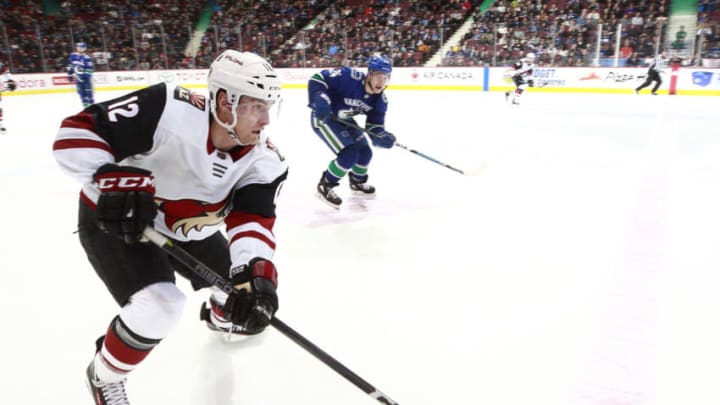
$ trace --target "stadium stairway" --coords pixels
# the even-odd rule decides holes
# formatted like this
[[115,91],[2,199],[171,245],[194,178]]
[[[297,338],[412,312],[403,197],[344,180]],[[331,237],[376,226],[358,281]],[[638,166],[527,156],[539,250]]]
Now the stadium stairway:
[[213,13],[216,7],[216,0],[209,0],[203,9],[198,19],[197,25],[193,31],[184,51],[184,56],[194,58],[197,54],[202,42],[202,38],[210,25]]

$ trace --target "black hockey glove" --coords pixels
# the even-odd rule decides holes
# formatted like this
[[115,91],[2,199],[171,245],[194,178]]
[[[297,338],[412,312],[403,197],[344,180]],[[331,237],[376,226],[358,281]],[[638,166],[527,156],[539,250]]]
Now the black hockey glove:
[[391,133],[386,131],[380,127],[376,127],[376,130],[368,130],[372,144],[377,147],[384,148],[392,148],[396,141],[396,137]]
[[278,307],[278,299],[276,291],[277,283],[277,273],[273,262],[260,258],[253,258],[247,266],[234,269],[230,280],[237,290],[229,295],[224,307],[225,315],[234,324],[242,329],[244,333],[252,335],[262,332],[269,324]]
[[113,164],[105,164],[98,169],[94,175],[94,180],[97,184],[100,191],[96,209],[96,221],[99,228],[108,233],[118,236],[127,243],[134,243],[140,240],[146,227],[152,224],[157,212],[157,207],[154,201],[155,186],[153,177],[150,172],[143,169],[127,166],[120,166]]
[[331,102],[327,94],[319,92],[314,94],[311,101],[310,106],[313,110],[315,114],[316,119],[324,123],[328,121],[332,115]]
[[11,79],[6,82],[6,84],[7,88],[11,91],[15,91],[17,87],[17,83],[12,79]]

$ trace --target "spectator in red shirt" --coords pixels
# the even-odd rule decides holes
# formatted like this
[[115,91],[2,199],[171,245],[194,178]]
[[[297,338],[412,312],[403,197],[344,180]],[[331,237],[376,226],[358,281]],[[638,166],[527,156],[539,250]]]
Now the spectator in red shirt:
[[631,44],[630,39],[626,38],[623,42],[623,45],[620,49],[619,54],[620,52],[619,57],[624,59],[630,57],[632,54],[634,50]]

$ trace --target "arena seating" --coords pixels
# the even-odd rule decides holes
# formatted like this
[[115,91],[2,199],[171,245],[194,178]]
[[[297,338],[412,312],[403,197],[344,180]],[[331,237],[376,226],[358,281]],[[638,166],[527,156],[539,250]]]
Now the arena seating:
[[[183,0],[148,2],[137,0],[94,2],[90,0],[29,2],[14,0],[0,0],[0,35],[9,46],[0,46],[0,59],[17,73],[65,71],[68,56],[77,41],[87,42],[96,62],[96,70],[143,70],[148,69],[207,68],[217,53],[228,48],[252,51],[269,58],[277,67],[325,67],[345,64],[362,66],[371,54],[380,53],[391,57],[395,66],[423,66],[438,52],[442,53],[442,64],[449,66],[507,65],[528,52],[536,52],[538,65],[585,66],[596,63],[614,65],[618,23],[623,27],[620,34],[621,54],[617,61],[620,66],[636,66],[653,56],[658,40],[672,55],[684,58],[687,63],[700,64],[699,58],[720,58],[720,0],[702,0],[698,2],[697,27],[680,27],[668,25],[669,1],[553,0],[540,2],[531,0],[495,1],[486,9],[488,2],[476,1],[342,0],[338,1],[320,0],[312,2],[283,0],[270,2],[221,0],[202,2]],[[455,32],[462,36],[458,42],[448,42]],[[470,20],[469,29],[462,25]]]

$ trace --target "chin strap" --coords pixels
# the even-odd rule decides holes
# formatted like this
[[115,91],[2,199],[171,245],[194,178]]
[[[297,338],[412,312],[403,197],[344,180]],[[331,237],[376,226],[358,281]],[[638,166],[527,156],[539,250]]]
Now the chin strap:
[[242,146],[246,146],[245,144],[241,143],[237,135],[236,135],[234,131],[228,130],[228,135],[237,145]]
[[[227,135],[239,146],[248,146],[245,144],[241,143],[237,135],[234,131],[233,126],[225,123],[220,119],[213,110],[213,116],[217,124],[221,126],[227,131]],[[233,123],[234,125],[237,121],[236,115],[233,112]]]

